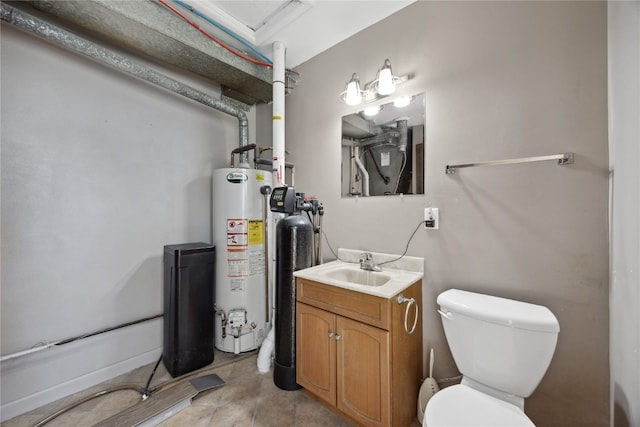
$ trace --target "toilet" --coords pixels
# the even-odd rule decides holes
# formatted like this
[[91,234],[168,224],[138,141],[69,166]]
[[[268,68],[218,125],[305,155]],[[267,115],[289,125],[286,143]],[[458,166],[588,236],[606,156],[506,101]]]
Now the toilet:
[[498,426],[534,426],[533,422],[524,414],[524,399],[532,394],[546,372],[555,350],[559,328],[558,320],[549,309],[543,306],[455,289],[451,289],[440,294],[437,300],[445,334],[455,362],[463,377],[460,384],[445,388],[433,395],[428,402],[423,416],[423,427]]

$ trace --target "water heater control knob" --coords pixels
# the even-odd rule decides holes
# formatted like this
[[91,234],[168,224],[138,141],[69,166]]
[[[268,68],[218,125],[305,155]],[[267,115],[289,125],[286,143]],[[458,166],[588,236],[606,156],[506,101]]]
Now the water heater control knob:
[[234,309],[229,312],[228,323],[231,328],[241,328],[246,324],[247,320],[247,314],[246,310],[242,309]]

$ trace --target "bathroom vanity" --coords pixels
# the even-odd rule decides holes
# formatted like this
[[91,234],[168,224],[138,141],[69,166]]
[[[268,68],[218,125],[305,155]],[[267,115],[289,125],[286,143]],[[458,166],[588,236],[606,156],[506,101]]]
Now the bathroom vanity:
[[[330,408],[356,424],[370,426],[409,426],[416,415],[417,398],[422,375],[422,320],[421,299],[422,273],[388,268],[379,273],[360,271],[358,265],[337,261],[296,272],[296,382]],[[365,284],[367,277],[376,277],[373,285]]]

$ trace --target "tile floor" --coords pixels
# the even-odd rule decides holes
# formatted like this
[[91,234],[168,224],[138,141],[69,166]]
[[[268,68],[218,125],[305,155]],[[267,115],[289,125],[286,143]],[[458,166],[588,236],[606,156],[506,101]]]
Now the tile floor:
[[[162,423],[161,427],[203,427],[207,426],[244,427],[294,426],[299,427],[338,427],[351,425],[310,397],[304,390],[284,391],[274,386],[272,372],[260,374],[256,366],[257,352],[238,356],[216,351],[214,363],[199,371],[198,375],[216,374],[226,382],[223,387],[198,394],[190,406]],[[90,426],[108,418],[140,402],[140,394],[132,390],[124,390],[104,395],[79,405],[47,423],[46,427],[79,427]],[[59,400],[2,423],[2,427],[33,427],[50,415],[67,406],[106,388],[122,384],[146,385],[155,363],[151,363],[91,388]],[[161,363],[153,378],[152,387],[173,380]],[[410,427],[419,427],[415,419]]]
[[[235,355],[216,351],[214,363],[208,367],[199,370],[195,376],[215,373],[227,383],[223,387],[201,393],[193,400],[190,406],[161,424],[162,427],[198,427],[202,426],[249,427],[289,426],[302,427],[338,427],[351,425],[306,394],[304,390],[284,391],[274,385],[271,371],[265,374],[258,373],[256,362],[258,352],[242,355]],[[124,390],[104,395],[79,405],[47,423],[46,427],[79,427],[90,426],[108,418],[140,402],[140,394],[132,390]],[[2,427],[33,427],[51,414],[85,397],[110,387],[122,384],[146,385],[155,363],[151,363],[91,388],[64,398],[2,423]],[[172,379],[161,362],[153,378],[152,386],[163,384]],[[415,419],[410,427],[419,427]]]

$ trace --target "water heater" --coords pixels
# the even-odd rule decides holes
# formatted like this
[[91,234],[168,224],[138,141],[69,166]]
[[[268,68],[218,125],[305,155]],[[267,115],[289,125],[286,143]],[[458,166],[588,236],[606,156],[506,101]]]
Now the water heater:
[[264,233],[268,228],[271,216],[268,206],[268,193],[264,189],[270,189],[272,182],[272,172],[254,169],[234,168],[214,170],[212,196],[212,241],[217,249],[214,334],[216,348],[223,351],[237,353],[253,350],[260,346],[270,326],[271,297],[267,280],[271,270],[269,256],[273,244],[266,240],[271,233]]

